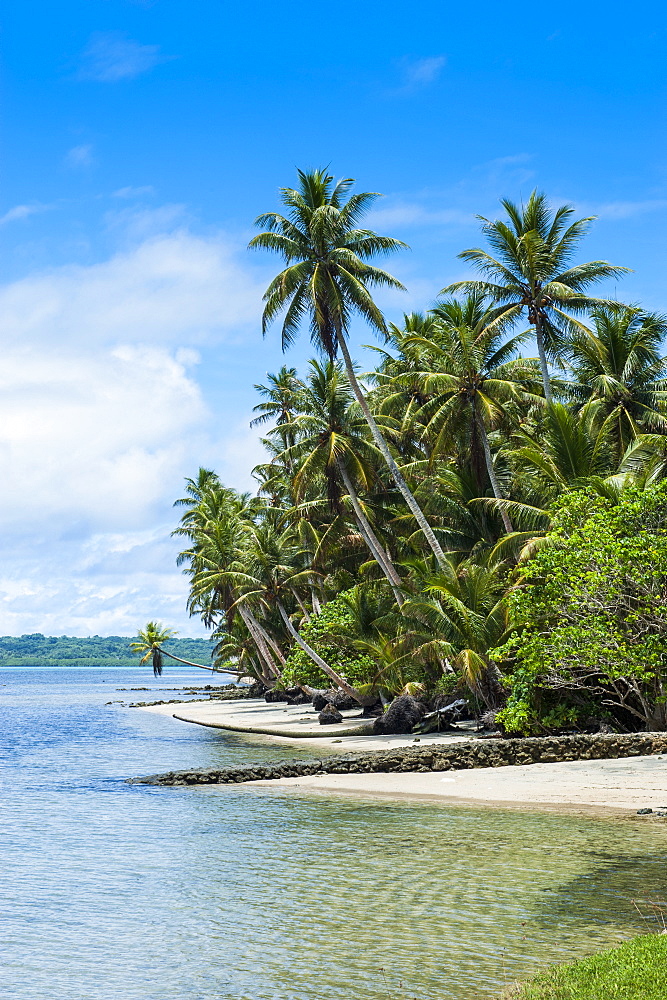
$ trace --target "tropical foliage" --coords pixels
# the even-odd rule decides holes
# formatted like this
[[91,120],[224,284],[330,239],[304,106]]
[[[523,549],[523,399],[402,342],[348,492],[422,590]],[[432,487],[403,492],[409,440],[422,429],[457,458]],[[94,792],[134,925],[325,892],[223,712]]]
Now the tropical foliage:
[[[302,371],[285,366],[259,386],[254,424],[263,429],[266,460],[255,469],[257,495],[238,494],[205,468],[187,483],[177,535],[185,541],[179,560],[190,579],[189,610],[211,629],[219,662],[232,659],[240,672],[271,686],[340,687],[362,705],[411,690],[430,702],[459,691],[511,731],[588,725],[593,718],[620,728],[665,727],[660,609],[667,566],[663,480],[667,466],[667,364],[661,350],[667,320],[640,307],[592,296],[592,287],[626,270],[605,261],[578,262],[578,249],[592,219],[576,219],[571,206],[553,207],[536,191],[523,207],[503,200],[503,219],[481,221],[487,247],[462,252],[481,274],[448,287],[430,309],[389,325],[373,296],[376,289],[403,287],[373,259],[403,249],[401,242],[362,226],[376,193],[352,194],[352,180],[300,171],[297,187],[280,190],[286,214],[265,213],[251,246],[281,255],[284,266],[266,291],[263,330],[280,321],[284,350],[306,326],[318,354]],[[350,323],[356,314],[377,334],[375,369],[361,374],[349,351]]]
[[600,705],[631,725],[635,719],[648,729],[664,729],[667,721],[667,533],[667,482],[645,488],[629,487],[614,500],[586,490],[568,493],[556,503],[550,543],[522,568],[508,602],[517,631],[494,656],[514,659],[510,699],[500,714],[510,729],[539,729],[543,723],[545,702],[556,708],[566,705],[572,719],[574,708],[584,717]]

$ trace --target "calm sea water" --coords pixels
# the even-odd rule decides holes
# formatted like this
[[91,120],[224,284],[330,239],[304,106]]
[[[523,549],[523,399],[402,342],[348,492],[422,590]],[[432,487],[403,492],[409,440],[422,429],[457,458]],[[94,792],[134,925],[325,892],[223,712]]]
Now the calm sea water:
[[155,788],[125,785],[125,777],[165,770],[294,757],[299,753],[104,703],[117,698],[151,700],[151,693],[117,693],[115,688],[145,685],[154,689],[202,682],[200,673],[172,670],[155,683],[138,670],[42,669],[0,669],[0,751],[2,758],[1,918],[2,996],[18,1000],[359,1000],[491,1000],[505,984],[547,963],[584,955],[643,928],[631,901],[667,894],[667,831],[662,826],[538,814],[300,796],[250,788]]

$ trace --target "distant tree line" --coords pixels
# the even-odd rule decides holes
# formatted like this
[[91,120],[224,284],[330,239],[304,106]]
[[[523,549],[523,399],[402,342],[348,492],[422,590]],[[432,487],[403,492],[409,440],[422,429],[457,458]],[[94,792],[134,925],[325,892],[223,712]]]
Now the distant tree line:
[[[64,636],[56,637],[36,633],[17,636],[0,636],[0,666],[100,666],[104,665],[137,666],[137,661],[130,648],[130,643],[134,641],[134,637],[111,636],[73,637]],[[181,658],[207,664],[211,659],[212,645],[207,639],[173,638],[168,642],[169,650]]]

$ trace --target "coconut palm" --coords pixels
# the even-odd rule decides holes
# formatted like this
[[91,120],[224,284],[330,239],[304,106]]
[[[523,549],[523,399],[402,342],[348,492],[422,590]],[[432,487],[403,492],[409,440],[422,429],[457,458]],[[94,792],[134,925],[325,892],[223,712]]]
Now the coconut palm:
[[448,572],[426,579],[423,594],[407,601],[404,607],[403,632],[396,642],[397,662],[399,666],[412,658],[418,661],[438,660],[443,666],[443,672],[454,672],[492,710],[498,708],[504,698],[500,670],[488,652],[508,638],[508,622],[505,592],[506,568],[499,562],[478,562],[472,559],[457,564],[450,562]]
[[275,425],[274,430],[281,439],[283,449],[294,443],[286,428],[293,419],[298,409],[299,395],[303,387],[295,368],[289,368],[283,365],[276,375],[267,372],[268,385],[254,385],[255,390],[263,397],[264,401],[253,407],[253,412],[258,414],[250,423],[251,428],[272,420]]
[[278,426],[291,422],[298,407],[299,394],[304,385],[298,378],[296,369],[282,366],[276,375],[267,372],[268,386],[255,384],[254,388],[266,400],[253,407],[253,412],[260,414],[252,420],[250,425],[255,426],[273,419]]
[[186,537],[191,544],[177,556],[177,564],[185,566],[184,571],[191,579],[187,608],[191,615],[199,614],[207,628],[220,627],[220,619],[224,618],[227,630],[232,630],[235,615],[239,613],[256,646],[265,670],[265,683],[270,684],[280,675],[279,663],[284,661],[280,647],[260,622],[255,619],[250,609],[236,607],[238,594],[229,582],[231,573],[240,565],[249,544],[254,520],[262,509],[261,501],[223,486],[217,478],[201,469],[197,481],[189,481],[188,496],[175,503],[186,508],[179,525],[171,534]]
[[662,355],[661,346],[667,330],[667,317],[622,305],[593,309],[590,327],[581,325],[569,348],[569,364],[574,376],[573,395],[598,430],[605,447],[610,450],[617,464],[634,440],[642,433],[667,433],[667,361]]
[[545,500],[552,500],[564,490],[574,486],[580,486],[591,477],[603,477],[618,471],[612,453],[601,445],[600,432],[596,434],[591,415],[583,413],[579,416],[562,404],[554,403],[548,409],[532,434],[522,430],[515,435],[512,462],[533,489],[541,490]]
[[492,221],[480,215],[481,226],[493,253],[480,248],[465,249],[458,257],[471,263],[485,275],[486,280],[466,280],[449,285],[441,295],[456,291],[479,292],[503,305],[508,317],[516,317],[525,312],[535,332],[546,400],[553,401],[547,355],[556,353],[566,334],[577,328],[572,315],[608,303],[587,294],[589,287],[606,279],[620,276],[630,270],[599,260],[573,265],[572,260],[576,248],[594,220],[594,216],[572,221],[575,209],[567,204],[552,211],[545,195],[533,190],[526,205],[519,206],[507,199],[500,200],[508,219]]
[[328,362],[322,364],[314,360],[309,363],[311,371],[301,398],[301,411],[288,428],[296,443],[281,455],[284,463],[297,466],[293,481],[297,501],[301,500],[315,476],[321,475],[325,482],[328,499],[333,507],[340,509],[343,487],[351,503],[356,524],[365,543],[392,587],[398,602],[402,602],[400,577],[386,549],[379,540],[370,522],[367,510],[357,494],[356,483],[367,493],[376,477],[376,471],[383,458],[368,437],[367,426],[362,413],[353,401],[349,383],[340,363]]
[[[488,433],[507,417],[507,404],[540,401],[535,392],[536,369],[532,363],[516,356],[527,335],[523,333],[506,339],[507,317],[496,308],[491,308],[479,293],[473,293],[462,301],[454,299],[443,302],[433,312],[436,323],[432,325],[430,336],[406,334],[402,342],[402,350],[408,357],[416,350],[423,367],[419,372],[409,363],[407,375],[398,374],[393,381],[400,386],[406,379],[411,387],[416,387],[424,401],[417,416],[424,425],[423,435],[430,440],[429,452],[433,455],[450,454],[457,449],[457,440],[463,438],[465,451],[477,480],[479,495],[484,493],[486,475],[496,498],[503,499],[504,495],[494,465]],[[512,526],[506,511],[501,511],[505,529],[512,532]]]
[[647,467],[647,456],[638,448],[617,460],[612,450],[607,447],[603,432],[596,426],[593,413],[582,410],[577,414],[561,403],[553,403],[543,413],[532,431],[520,430],[514,433],[509,457],[519,489],[520,499],[476,500],[475,505],[491,506],[510,515],[518,530],[500,540],[491,555],[505,558],[513,556],[522,561],[534,554],[551,525],[550,507],[566,490],[587,487],[610,499],[616,497],[627,481],[628,486],[634,474]]
[[378,193],[366,192],[347,196],[353,183],[350,178],[336,182],[326,170],[299,171],[299,189],[281,188],[281,200],[289,210],[289,218],[274,212],[257,217],[256,224],[266,229],[250,242],[250,247],[264,248],[280,254],[288,265],[270,284],[264,296],[263,331],[283,311],[282,332],[283,351],[291,345],[303,321],[309,318],[312,342],[332,361],[341,350],[350,384],[370,428],[373,438],[385,461],[396,484],[439,563],[444,563],[445,557],[440,545],[420,507],[408,486],[379,428],[357,379],[347,341],[348,327],[353,314],[360,314],[378,334],[387,336],[387,324],[370,291],[373,287],[403,289],[402,284],[386,271],[368,263],[374,257],[394,252],[407,246],[400,241],[357,227],[360,219],[378,197]]
[[[167,656],[183,664],[213,671],[216,669],[212,666],[208,666],[185,660],[168,651],[163,649],[164,643],[178,634],[158,621],[149,621],[144,628],[138,630],[138,639],[130,643],[131,650],[137,654],[144,654],[140,661],[142,665],[150,661],[152,665],[154,676],[161,676],[163,667],[163,656]],[[235,671],[222,671],[226,672],[237,672]]]
[[335,684],[362,705],[372,701],[374,697],[362,694],[324,660],[297,630],[286,603],[296,600],[304,617],[305,608],[298,596],[298,588],[309,585],[314,575],[312,567],[302,567],[299,551],[295,545],[290,529],[281,532],[267,520],[255,529],[252,545],[248,552],[243,568],[229,574],[230,582],[242,591],[236,605],[241,609],[259,605],[269,611],[276,609],[292,639]]

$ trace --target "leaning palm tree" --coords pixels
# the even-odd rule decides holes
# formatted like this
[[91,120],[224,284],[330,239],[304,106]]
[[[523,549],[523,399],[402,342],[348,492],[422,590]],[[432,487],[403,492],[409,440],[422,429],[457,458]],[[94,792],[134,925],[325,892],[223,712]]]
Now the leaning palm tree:
[[[150,661],[152,665],[154,676],[161,676],[163,667],[163,656],[165,655],[183,664],[208,670],[215,671],[215,667],[200,664],[185,660],[163,649],[163,644],[168,640],[175,637],[177,633],[173,630],[156,621],[149,621],[143,629],[139,629],[137,639],[129,644],[134,653],[143,655],[140,661],[142,665]],[[221,672],[235,673],[236,671],[225,670]]]
[[254,606],[263,607],[266,611],[277,610],[291,638],[332,681],[361,705],[372,703],[374,699],[372,695],[362,694],[348,682],[346,678],[331,667],[305,639],[294,624],[286,603],[295,600],[301,611],[305,613],[305,607],[298,594],[299,587],[309,586],[315,574],[311,567],[301,565],[300,554],[295,544],[291,528],[280,532],[268,520],[254,530],[253,543],[248,552],[247,560],[242,570],[237,570],[233,575],[233,582],[242,592],[237,602],[238,609]]
[[439,542],[404,478],[379,428],[357,379],[347,341],[347,334],[352,314],[359,313],[380,336],[387,336],[386,322],[369,289],[375,287],[403,289],[403,285],[389,273],[369,263],[371,259],[407,247],[400,241],[358,227],[359,220],[379,195],[370,191],[347,196],[353,182],[349,177],[338,182],[325,170],[299,171],[299,189],[281,188],[281,200],[289,210],[289,218],[274,212],[259,215],[256,225],[266,228],[248,245],[279,253],[288,265],[270,284],[264,296],[263,333],[280,313],[285,312],[282,324],[282,346],[285,351],[293,342],[303,321],[309,318],[312,342],[333,361],[341,350],[351,387],[368,424],[374,440],[386,463],[395,482],[439,564],[444,565],[445,557]]
[[553,401],[547,355],[556,353],[566,333],[577,328],[572,315],[606,303],[587,294],[589,288],[600,281],[622,275],[630,269],[599,260],[575,265],[571,263],[576,247],[588,230],[595,216],[571,221],[575,209],[566,204],[552,212],[545,195],[534,190],[525,206],[519,206],[507,199],[500,200],[508,219],[492,221],[482,216],[478,217],[493,254],[479,248],[466,249],[458,256],[475,265],[487,280],[466,280],[449,285],[442,293],[457,291],[481,292],[504,306],[508,314],[517,317],[525,311],[535,331],[546,400]]

